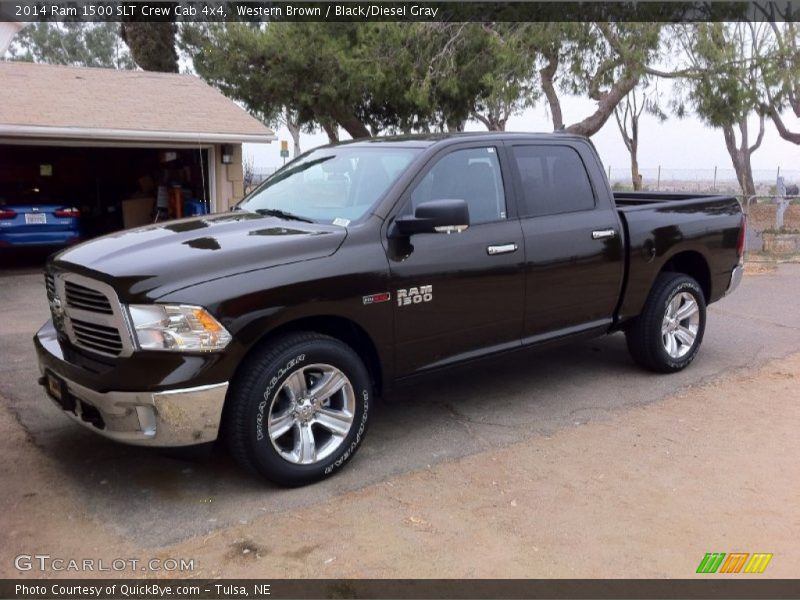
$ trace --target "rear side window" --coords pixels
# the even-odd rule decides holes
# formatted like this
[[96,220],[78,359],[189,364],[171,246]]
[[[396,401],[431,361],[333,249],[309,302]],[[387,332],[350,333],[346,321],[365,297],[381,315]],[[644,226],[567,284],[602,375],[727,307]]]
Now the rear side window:
[[546,145],[532,146],[514,146],[512,150],[520,175],[522,186],[522,196],[521,217],[543,216],[589,210],[595,208],[595,199],[585,167],[578,153],[572,148],[565,146]]

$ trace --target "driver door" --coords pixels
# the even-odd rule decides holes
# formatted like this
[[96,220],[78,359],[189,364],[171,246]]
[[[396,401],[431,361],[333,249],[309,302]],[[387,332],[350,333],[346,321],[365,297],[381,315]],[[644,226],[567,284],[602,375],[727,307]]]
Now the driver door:
[[523,320],[525,286],[524,265],[525,252],[522,229],[518,219],[509,217],[506,193],[509,176],[499,158],[501,147],[493,145],[470,145],[448,150],[417,178],[400,203],[401,208],[396,216],[412,214],[417,205],[430,200],[463,199],[468,203],[471,225],[461,233],[425,233],[399,239],[386,239],[393,293],[396,373],[401,376],[520,345]]

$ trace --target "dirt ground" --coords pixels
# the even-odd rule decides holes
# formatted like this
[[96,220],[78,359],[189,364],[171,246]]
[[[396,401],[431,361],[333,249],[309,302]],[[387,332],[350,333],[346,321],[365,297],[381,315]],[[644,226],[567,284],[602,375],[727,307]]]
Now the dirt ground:
[[770,552],[775,555],[762,577],[798,577],[800,561],[800,436],[796,435],[800,416],[800,353],[753,370],[744,370],[652,404],[615,411],[607,421],[575,425],[550,436],[534,435],[524,442],[446,462],[329,499],[325,503],[257,518],[167,547],[134,545],[121,537],[112,524],[97,522],[81,505],[4,406],[0,413],[0,479],[5,490],[0,507],[0,577],[63,577],[92,575],[63,572],[17,572],[12,561],[20,553],[46,553],[55,557],[171,557],[194,558],[194,570],[180,575],[190,577],[451,578],[542,577],[692,577],[705,552]]

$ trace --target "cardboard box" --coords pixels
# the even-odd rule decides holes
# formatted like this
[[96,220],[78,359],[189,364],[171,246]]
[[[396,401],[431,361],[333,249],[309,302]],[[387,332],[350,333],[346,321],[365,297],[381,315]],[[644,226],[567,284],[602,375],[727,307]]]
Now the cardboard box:
[[149,197],[147,198],[140,198],[130,199],[122,201],[123,224],[125,229],[153,223],[154,219],[155,198]]

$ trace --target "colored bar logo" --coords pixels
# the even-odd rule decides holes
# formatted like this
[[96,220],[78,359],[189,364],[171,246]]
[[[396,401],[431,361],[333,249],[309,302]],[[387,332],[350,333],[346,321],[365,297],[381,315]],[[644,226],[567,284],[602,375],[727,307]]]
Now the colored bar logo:
[[718,572],[722,574],[737,574],[741,572],[748,573],[763,573],[774,555],[771,553],[731,553],[726,555],[726,553],[706,553],[696,570],[697,573],[708,574],[714,574]]

